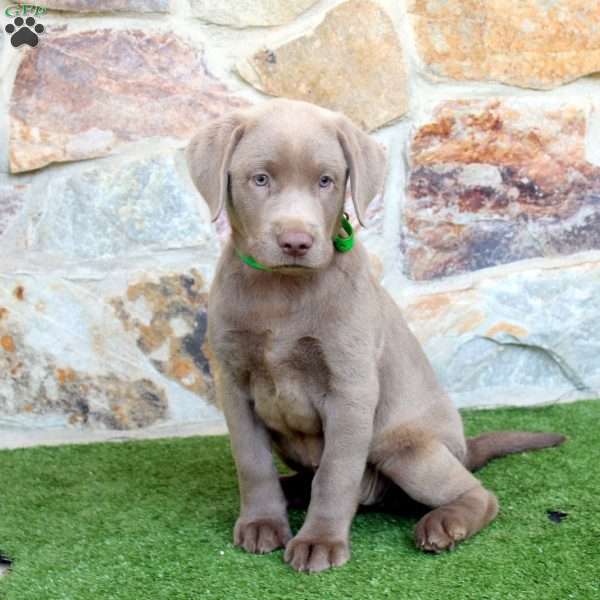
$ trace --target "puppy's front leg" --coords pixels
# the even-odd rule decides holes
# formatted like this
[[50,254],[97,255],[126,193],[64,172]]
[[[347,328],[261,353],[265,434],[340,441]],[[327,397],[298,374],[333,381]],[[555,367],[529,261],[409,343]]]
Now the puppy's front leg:
[[286,503],[273,460],[269,436],[263,424],[258,418],[252,408],[248,391],[235,380],[234,376],[223,369],[219,369],[217,387],[230,433],[231,444],[237,471],[241,501],[240,515],[234,529],[234,544],[243,547],[246,551],[254,553],[266,553],[286,545],[291,536],[287,515]]
[[352,520],[357,508],[361,484],[365,469],[372,433],[376,391],[376,381],[362,390],[350,389],[341,390],[326,399],[323,409],[324,449],[320,464],[312,483],[311,499],[305,522],[299,532],[287,545],[284,559],[298,570],[315,572],[344,564],[350,557],[349,533]]

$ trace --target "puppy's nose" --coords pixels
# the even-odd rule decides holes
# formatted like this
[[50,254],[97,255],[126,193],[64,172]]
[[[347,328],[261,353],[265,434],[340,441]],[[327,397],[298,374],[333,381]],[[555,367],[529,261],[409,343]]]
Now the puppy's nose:
[[304,232],[292,231],[287,231],[277,236],[277,240],[280,247],[286,255],[297,257],[304,256],[312,246],[314,240],[312,236]]

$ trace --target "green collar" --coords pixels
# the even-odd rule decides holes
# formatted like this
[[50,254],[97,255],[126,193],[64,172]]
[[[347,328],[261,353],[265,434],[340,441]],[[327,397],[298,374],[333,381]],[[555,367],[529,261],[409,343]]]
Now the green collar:
[[[333,240],[334,247],[338,252],[343,253],[349,252],[353,248],[354,242],[354,231],[348,217],[347,213],[344,213],[341,220],[341,226],[347,236],[343,237],[338,233]],[[248,255],[244,255],[237,247],[235,251],[241,260],[246,264],[255,269],[265,271],[272,271],[274,270],[258,262],[252,257]]]

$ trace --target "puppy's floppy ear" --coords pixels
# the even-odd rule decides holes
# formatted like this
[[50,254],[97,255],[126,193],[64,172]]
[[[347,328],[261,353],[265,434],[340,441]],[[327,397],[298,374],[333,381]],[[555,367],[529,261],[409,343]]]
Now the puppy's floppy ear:
[[353,202],[357,218],[361,225],[365,226],[365,215],[368,205],[382,188],[384,183],[386,168],[386,159],[384,151],[377,142],[352,123],[348,118],[341,116],[338,125],[338,139],[343,151],[350,174],[351,189]]
[[209,207],[211,214],[212,222],[218,218],[224,206],[228,191],[228,172],[232,155],[244,132],[243,119],[239,113],[232,113],[211,122],[200,130],[191,140],[186,148],[185,155],[192,180]]

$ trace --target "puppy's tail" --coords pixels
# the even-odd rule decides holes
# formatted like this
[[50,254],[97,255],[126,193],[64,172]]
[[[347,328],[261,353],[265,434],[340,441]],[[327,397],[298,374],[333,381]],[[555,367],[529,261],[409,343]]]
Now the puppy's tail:
[[561,444],[567,439],[563,435],[552,433],[541,433],[519,432],[502,431],[483,434],[477,437],[467,439],[467,445],[468,451],[465,465],[470,471],[475,471],[487,464],[490,460],[510,454],[556,446]]

